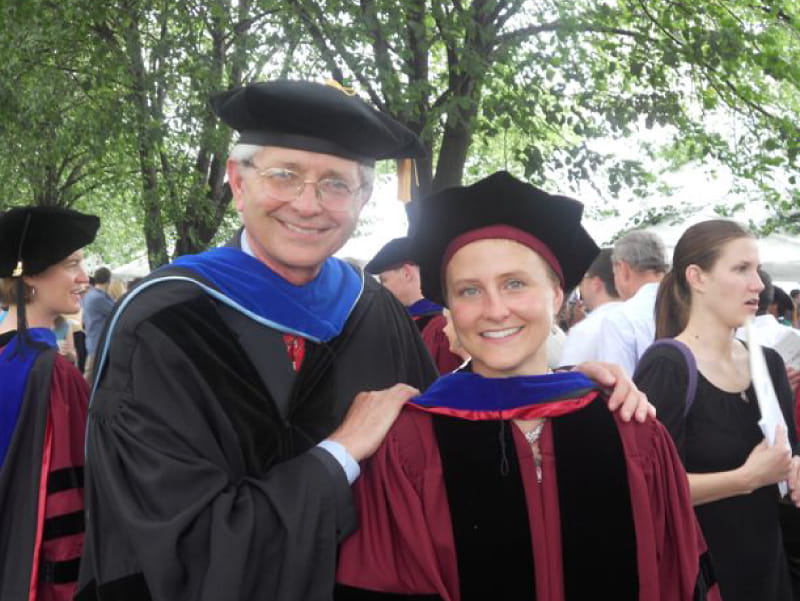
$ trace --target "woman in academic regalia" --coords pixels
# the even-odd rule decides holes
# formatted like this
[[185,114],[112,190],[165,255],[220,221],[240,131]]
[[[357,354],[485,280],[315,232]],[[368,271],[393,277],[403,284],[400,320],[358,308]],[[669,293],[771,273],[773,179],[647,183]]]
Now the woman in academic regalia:
[[0,598],[4,601],[56,601],[73,599],[83,541],[83,453],[88,397],[88,388],[78,369],[59,353],[53,325],[60,315],[76,313],[89,281],[82,262],[82,247],[93,241],[99,226],[99,218],[66,209],[43,207],[17,207],[0,215],[0,302],[10,308],[0,327],[0,533]]
[[458,340],[472,359],[468,367],[440,379],[403,412],[377,453],[366,463],[354,489],[361,528],[342,544],[338,574],[337,599],[403,599],[572,601],[590,599],[657,601],[717,598],[712,576],[706,570],[705,546],[692,511],[686,477],[668,434],[656,420],[626,423],[606,408],[605,393],[580,373],[548,373],[547,340],[565,291],[574,288],[599,250],[580,224],[582,204],[568,198],[552,196],[501,171],[471,186],[447,189],[425,200],[415,243],[425,296],[449,307]]
[[768,446],[759,425],[761,415],[752,382],[748,348],[735,338],[735,330],[755,315],[763,283],[758,274],[759,256],[756,238],[737,223],[727,220],[709,220],[694,225],[685,231],[674,249],[672,269],[661,282],[656,303],[656,337],[675,340],[655,344],[646,351],[637,367],[635,380],[657,407],[659,417],[673,437],[687,471],[692,500],[710,551],[713,567],[724,601],[791,601],[792,593],[787,560],[782,544],[779,509],[785,510],[788,517],[798,516],[792,505],[779,507],[778,483],[796,474],[800,459],[792,461],[787,443],[796,446],[793,400],[782,358],[773,349],[763,349],[768,370],[787,428],[779,432],[776,445]]

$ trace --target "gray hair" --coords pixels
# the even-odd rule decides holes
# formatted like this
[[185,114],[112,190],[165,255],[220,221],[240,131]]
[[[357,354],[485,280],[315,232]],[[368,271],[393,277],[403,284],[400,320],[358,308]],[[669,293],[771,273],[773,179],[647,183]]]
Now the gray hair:
[[613,248],[611,258],[613,263],[624,261],[635,271],[640,272],[651,270],[660,273],[665,273],[668,268],[665,258],[666,254],[664,244],[660,237],[652,232],[644,230],[634,230],[617,240]]
[[[361,184],[360,191],[364,201],[368,200],[372,193],[375,177],[375,170],[374,166],[363,163],[357,163],[359,176]],[[254,156],[264,148],[264,146],[251,144],[236,143],[229,153],[229,157],[236,162],[241,163],[251,161]]]

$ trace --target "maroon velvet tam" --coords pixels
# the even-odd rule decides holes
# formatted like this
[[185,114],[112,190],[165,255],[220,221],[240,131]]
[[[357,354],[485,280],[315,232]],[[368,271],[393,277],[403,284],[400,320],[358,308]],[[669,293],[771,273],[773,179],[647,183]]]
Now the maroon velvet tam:
[[569,291],[577,285],[600,250],[581,224],[583,204],[568,197],[550,194],[501,171],[493,174],[469,186],[446,188],[422,200],[412,244],[412,257],[420,267],[423,296],[444,305],[443,282],[444,268],[455,252],[469,242],[490,238],[510,239],[526,245],[539,254],[557,274],[564,290]]
[[564,286],[564,275],[560,264],[551,250],[540,239],[529,233],[507,225],[493,225],[469,231],[453,239],[446,248],[441,267],[441,277],[444,281],[446,266],[458,250],[470,243],[480,240],[489,239],[503,239],[515,241],[528,247],[541,256],[557,275],[562,287]]

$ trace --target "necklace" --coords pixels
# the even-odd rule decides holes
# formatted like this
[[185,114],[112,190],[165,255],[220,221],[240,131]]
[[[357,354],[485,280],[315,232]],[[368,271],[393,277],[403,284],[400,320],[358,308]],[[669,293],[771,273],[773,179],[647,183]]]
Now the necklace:
[[524,436],[527,442],[532,446],[536,444],[541,435],[545,422],[543,418],[534,428],[529,431],[524,432]]
[[541,455],[538,448],[538,442],[545,424],[545,419],[541,419],[537,425],[532,429],[523,433],[526,440],[532,448],[536,466],[537,480],[541,484],[542,478]]

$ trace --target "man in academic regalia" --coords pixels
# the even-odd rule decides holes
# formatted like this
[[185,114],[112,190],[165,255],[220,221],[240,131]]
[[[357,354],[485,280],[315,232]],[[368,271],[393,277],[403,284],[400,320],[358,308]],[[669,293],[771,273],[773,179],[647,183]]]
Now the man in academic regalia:
[[[87,551],[81,571],[79,599],[320,599],[331,594],[336,548],[340,537],[355,525],[348,484],[359,474],[358,461],[376,445],[406,398],[432,381],[436,372],[419,337],[401,305],[378,284],[331,255],[346,242],[372,189],[375,160],[421,156],[422,149],[416,135],[337,86],[291,81],[251,84],[214,97],[215,114],[241,134],[227,163],[228,180],[244,226],[229,246],[182,258],[141,282],[113,317],[97,357],[99,378],[93,396],[87,440],[88,508]],[[346,420],[345,414],[359,391],[383,390],[397,383],[409,384],[360,398]]]
[[[405,401],[435,378],[434,366],[404,308],[389,292],[351,266],[332,257],[351,234],[372,187],[375,160],[420,156],[423,147],[411,132],[339,86],[293,81],[254,83],[214,97],[215,114],[241,134],[226,163],[228,181],[244,226],[229,246],[182,258],[140,282],[113,314],[100,348],[87,436],[87,537],[77,599],[182,601],[327,599],[332,595],[337,544],[356,525],[349,484],[359,475],[358,461],[372,454]],[[630,416],[639,394],[625,410]]]
[[459,367],[463,359],[450,351],[450,344],[443,330],[446,326],[446,319],[443,314],[443,307],[425,298],[422,293],[419,267],[411,259],[412,251],[410,238],[404,237],[391,240],[385,244],[365,267],[365,271],[377,276],[382,285],[388,289],[406,308],[419,331],[433,359],[439,373],[447,373]]

